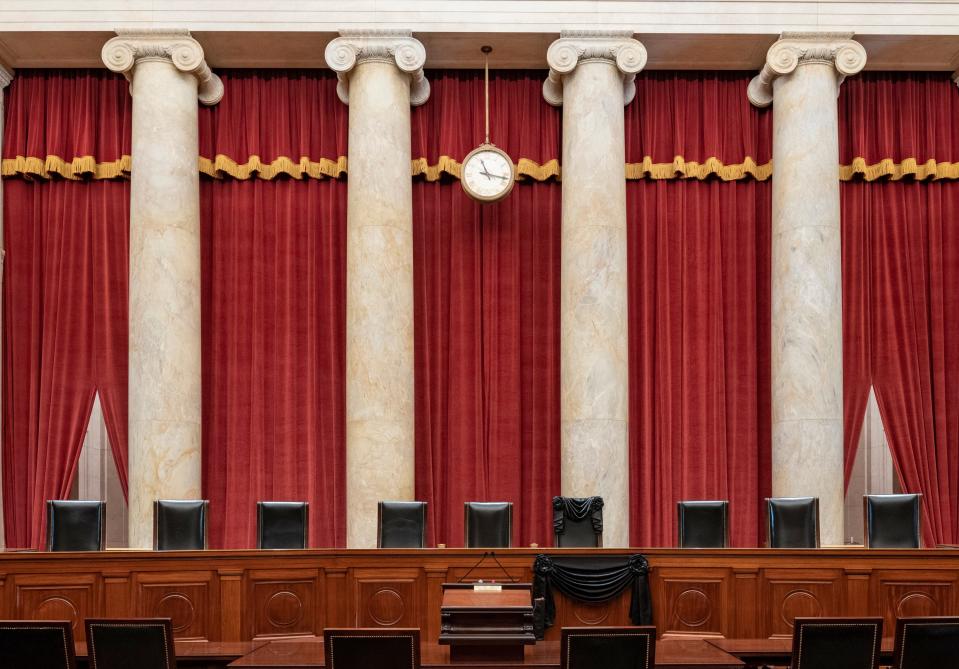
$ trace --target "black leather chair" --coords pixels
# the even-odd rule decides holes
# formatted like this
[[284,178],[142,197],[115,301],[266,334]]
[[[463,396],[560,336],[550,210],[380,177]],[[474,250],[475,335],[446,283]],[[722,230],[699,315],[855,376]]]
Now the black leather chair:
[[552,501],[553,509],[554,542],[556,547],[602,547],[603,515],[604,500],[598,496],[579,498],[555,496]]
[[879,664],[883,622],[882,617],[868,618],[799,618],[794,621],[793,647],[791,669],[878,669]]
[[47,500],[47,550],[52,551],[99,551],[105,549],[105,501]]
[[767,498],[767,546],[771,548],[818,548],[820,544],[818,497],[797,497],[795,498]]
[[377,548],[421,548],[425,546],[427,503],[419,501],[380,501],[378,505],[377,528]]
[[420,630],[399,628],[358,628],[356,629],[324,629],[325,669],[420,669]]
[[89,663],[90,669],[176,669],[176,657],[171,620],[167,618],[144,618],[142,619],[87,619],[85,624]]
[[893,669],[959,669],[959,617],[923,617],[921,618],[899,618],[897,621],[894,646]]
[[920,518],[921,494],[891,494],[889,495],[864,495],[863,501],[865,536],[865,547],[890,549],[905,548],[921,548],[921,522]]
[[464,504],[465,520],[465,543],[467,548],[509,548],[511,544],[512,522],[512,503],[506,502],[468,502]]
[[655,666],[656,628],[653,625],[639,627],[564,627],[561,631],[561,645],[560,668],[565,669],[650,669]]
[[679,548],[726,548],[729,544],[728,509],[729,502],[724,500],[718,501],[681,501],[677,503],[678,517],[678,542]]
[[207,520],[208,500],[156,500],[154,504],[154,550],[204,550],[207,546]]
[[0,666],[4,669],[75,669],[76,665],[74,640],[70,621],[0,621]]
[[307,549],[308,523],[309,504],[306,502],[262,501],[257,503],[257,548],[262,549]]

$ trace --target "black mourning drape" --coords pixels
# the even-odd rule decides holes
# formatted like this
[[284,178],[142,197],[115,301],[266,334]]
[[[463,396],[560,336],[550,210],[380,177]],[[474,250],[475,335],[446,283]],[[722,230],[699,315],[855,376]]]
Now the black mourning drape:
[[554,533],[558,535],[564,533],[567,518],[578,521],[589,516],[593,530],[596,534],[601,534],[603,530],[603,522],[602,511],[604,504],[602,497],[596,496],[581,498],[554,496],[553,501],[553,519]]
[[571,557],[536,556],[534,563],[533,597],[544,599],[542,627],[549,627],[555,622],[555,604],[552,593],[553,587],[573,600],[591,603],[600,603],[612,600],[628,587],[632,587],[630,610],[631,621],[635,625],[653,625],[652,609],[648,579],[648,562],[642,554],[619,556]]

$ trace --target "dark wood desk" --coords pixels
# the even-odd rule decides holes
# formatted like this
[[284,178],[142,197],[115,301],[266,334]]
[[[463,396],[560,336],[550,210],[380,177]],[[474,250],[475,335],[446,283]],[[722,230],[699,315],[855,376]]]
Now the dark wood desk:
[[[230,663],[251,653],[268,642],[261,641],[208,642],[204,641],[176,641],[175,646],[177,665],[181,667],[191,667],[191,669],[210,668],[221,668],[226,666]],[[76,656],[78,663],[85,665],[88,661],[87,644],[79,641],[76,645]]]
[[[768,639],[708,639],[708,643],[744,661],[749,667],[770,665],[785,666],[791,663],[793,638],[770,638]],[[882,638],[880,665],[892,665],[894,639],[892,637]]]
[[[280,641],[272,642],[231,663],[228,667],[255,669],[305,669],[325,666],[322,640],[309,641]],[[559,668],[560,652],[559,641],[544,641],[525,648],[525,658],[520,662],[501,662],[476,660],[468,663],[450,663],[449,647],[431,643],[423,643],[421,647],[421,666],[436,669],[474,669],[488,667],[507,669]],[[668,639],[658,641],[656,648],[656,667],[672,669],[741,669],[745,664],[731,655],[701,640],[678,640]]]
[[[483,555],[483,549],[455,549],[254,551],[250,550],[174,551],[113,551],[82,553],[0,552],[0,619],[57,619],[73,621],[75,634],[82,641],[84,617],[170,617],[178,640],[237,641],[321,636],[324,627],[396,626],[421,628],[422,639],[434,643],[439,637],[442,584],[463,578]],[[880,550],[841,547],[812,550],[729,549],[499,549],[496,556],[514,579],[531,582],[533,560],[538,553],[557,555],[618,555],[642,552],[649,561],[653,614],[660,636],[680,635],[759,639],[792,634],[791,619],[797,616],[883,616],[886,630],[894,629],[896,616],[959,615],[959,551],[954,549]],[[556,624],[545,632],[547,640],[558,640],[561,626],[629,625],[629,590],[608,604],[580,604],[556,593]],[[504,579],[497,566],[482,565],[469,578]]]

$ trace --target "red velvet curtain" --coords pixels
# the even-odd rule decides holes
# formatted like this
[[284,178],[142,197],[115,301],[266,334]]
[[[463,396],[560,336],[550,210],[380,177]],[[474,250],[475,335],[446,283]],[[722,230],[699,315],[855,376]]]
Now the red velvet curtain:
[[[255,177],[239,181],[227,175],[220,179],[203,178],[201,185],[201,219],[203,239],[203,489],[211,504],[210,542],[212,547],[250,547],[255,545],[255,503],[260,500],[302,500],[311,503],[309,543],[314,546],[345,546],[345,263],[346,185],[345,180],[278,177],[269,181]],[[316,161],[346,155],[347,109],[335,96],[336,76],[322,71],[220,72],[227,92],[219,106],[200,110],[200,155],[210,159],[222,154],[243,165],[254,154],[267,164],[280,157]]]
[[[4,181],[3,383],[3,483],[6,544],[14,548],[40,548],[45,540],[45,500],[65,498],[72,483],[95,392],[99,392],[110,441],[124,491],[126,487],[127,393],[127,296],[129,184],[121,180],[26,180],[16,175]],[[128,152],[130,109],[125,79],[102,71],[20,71],[10,86],[5,123],[4,158],[29,157],[40,158],[31,170],[89,155],[96,162],[115,162]]]
[[[842,184],[845,436],[847,481],[854,459],[870,385],[874,390],[900,483],[905,492],[923,492],[923,533],[926,544],[959,542],[959,336],[959,232],[954,224],[959,218],[959,183],[953,180],[929,181],[879,179],[867,182],[860,178]],[[954,121],[959,111],[959,93],[945,73],[866,73],[845,83],[840,100],[841,162],[848,165],[861,156],[869,166],[887,157],[897,164],[912,157],[917,162],[959,162],[959,132]]]
[[[445,177],[431,183],[419,178],[413,183],[414,221],[416,498],[430,502],[429,542],[460,546],[464,540],[463,503],[467,501],[512,501],[514,505],[513,545],[551,544],[551,497],[560,493],[559,346],[560,184],[528,180],[519,182],[505,201],[483,206],[466,197],[458,181]],[[425,157],[432,166],[444,155],[459,161],[483,139],[483,74],[475,71],[437,71],[429,73],[432,90],[429,102],[413,111],[412,157]],[[560,113],[542,100],[543,72],[491,72],[491,139],[517,162],[522,157],[541,164],[560,156]]]
[[[630,390],[630,542],[641,547],[676,544],[676,501],[687,499],[730,499],[732,545],[755,546],[760,540],[761,500],[770,493],[770,252],[771,182],[753,180],[725,181],[714,175],[706,179],[635,180],[627,181]],[[646,155],[655,163],[673,163],[676,156],[701,163],[714,156],[727,166],[741,164],[749,157],[764,164],[771,156],[771,114],[753,109],[744,95],[751,73],[651,73],[637,79],[637,98],[626,110],[627,162],[641,162]]]

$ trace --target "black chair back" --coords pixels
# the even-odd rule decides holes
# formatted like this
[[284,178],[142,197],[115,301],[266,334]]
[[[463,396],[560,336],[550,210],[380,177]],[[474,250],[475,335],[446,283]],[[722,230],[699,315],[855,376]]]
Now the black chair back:
[[324,629],[324,640],[325,665],[327,669],[420,669],[420,630],[399,628],[358,628],[356,629]]
[[681,501],[677,503],[678,515],[678,544],[680,548],[726,548],[729,544],[728,513],[729,501]]
[[176,669],[176,659],[171,620],[167,618],[146,618],[142,619],[86,619],[86,634],[89,663],[90,669]]
[[0,666],[4,669],[76,669],[74,638],[70,621],[0,621]]
[[467,502],[464,507],[465,511],[465,542],[467,548],[509,548],[511,544],[512,522],[512,503],[504,502]]
[[47,551],[99,551],[105,549],[105,502],[99,501],[47,500]]
[[553,511],[554,541],[556,547],[602,547],[603,515],[604,500],[598,496],[579,498],[557,496],[553,498]]
[[772,548],[818,548],[820,544],[818,498],[812,497],[798,497],[794,498],[767,498],[767,545]]
[[656,628],[652,625],[638,627],[564,627],[561,631],[561,647],[560,666],[564,669],[652,669],[655,665]]
[[869,618],[795,618],[791,669],[878,669],[883,622],[881,617]]
[[257,503],[257,548],[262,549],[306,549],[308,540],[308,516],[309,506],[307,502],[262,501]]
[[380,501],[378,505],[377,534],[377,548],[421,548],[425,546],[427,503],[419,501]]
[[890,549],[907,548],[921,548],[921,523],[920,518],[921,494],[891,494],[889,495],[864,495],[863,501],[864,509],[865,544],[866,548],[886,548]]
[[894,669],[959,669],[959,617],[918,617],[916,618],[898,618],[896,628],[894,650]]
[[208,500],[156,500],[154,504],[154,550],[204,550],[207,545],[207,518]]

